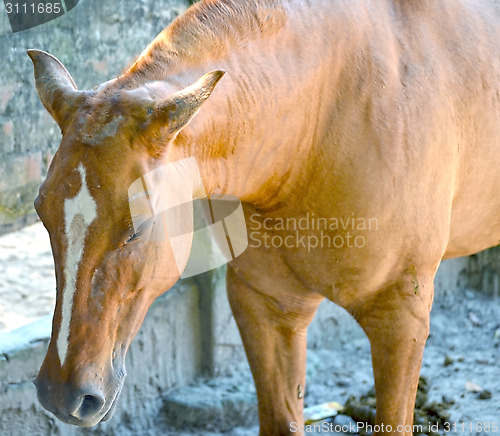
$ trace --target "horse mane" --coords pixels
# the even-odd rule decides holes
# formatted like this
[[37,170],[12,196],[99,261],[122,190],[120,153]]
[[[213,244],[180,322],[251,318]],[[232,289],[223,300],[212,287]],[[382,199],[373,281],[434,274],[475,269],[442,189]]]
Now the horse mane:
[[153,79],[160,79],[165,77],[165,70],[170,74],[176,74],[186,64],[192,67],[200,65],[206,60],[219,60],[231,50],[245,44],[245,42],[278,32],[286,24],[286,13],[281,0],[247,0],[243,2],[239,0],[203,0],[191,7],[182,15],[176,19],[155,38],[126,72],[124,76],[135,78],[143,76]]

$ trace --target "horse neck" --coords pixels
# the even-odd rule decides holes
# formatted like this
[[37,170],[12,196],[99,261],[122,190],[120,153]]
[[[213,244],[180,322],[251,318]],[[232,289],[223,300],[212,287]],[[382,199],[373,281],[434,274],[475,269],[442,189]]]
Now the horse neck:
[[313,143],[314,125],[318,123],[312,116],[317,114],[315,99],[310,97],[321,93],[320,87],[324,80],[318,80],[317,73],[311,74],[312,62],[307,63],[309,41],[294,33],[297,23],[279,3],[261,3],[256,1],[250,5],[250,13],[244,8],[228,16],[221,29],[232,28],[239,32],[239,42],[234,39],[235,31],[218,33],[217,26],[221,26],[220,17],[214,18],[214,35],[202,35],[201,29],[207,29],[208,23],[200,23],[199,14],[207,5],[194,8],[179,21],[175,22],[158,36],[126,73],[127,78],[137,83],[150,80],[164,80],[180,89],[191,84],[203,74],[216,69],[224,69],[226,74],[211,96],[188,126],[179,134],[167,152],[166,161],[173,161],[192,156],[196,158],[207,193],[225,193],[234,195],[260,208],[272,208],[290,198],[300,180],[304,187],[303,162],[310,158]]

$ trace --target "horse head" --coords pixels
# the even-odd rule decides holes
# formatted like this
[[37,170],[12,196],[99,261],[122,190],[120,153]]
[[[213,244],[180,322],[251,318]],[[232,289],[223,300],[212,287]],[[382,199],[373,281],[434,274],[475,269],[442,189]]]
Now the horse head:
[[[213,91],[224,72],[216,71],[207,74],[190,86],[180,89],[163,81],[136,83],[115,79],[89,91],[79,91],[69,73],[56,58],[42,51],[31,50],[27,52],[33,61],[37,91],[41,101],[61,129],[62,139],[35,202],[35,207],[49,234],[54,257],[57,287],[57,297],[50,342],[46,356],[35,382],[39,399],[43,406],[65,422],[80,426],[91,426],[111,417],[126,374],[124,361],[127,350],[154,299],[167,290],[178,280],[189,256],[190,246],[189,233],[175,248],[168,237],[158,238],[161,218],[150,213],[162,198],[190,197],[198,188],[192,165],[178,165],[173,180],[182,180],[174,186],[164,186],[164,181],[151,176],[146,189],[144,175],[153,173],[166,163],[167,149],[174,146],[179,133],[190,121]],[[139,228],[133,224],[141,216],[150,218],[139,220],[144,224]]]

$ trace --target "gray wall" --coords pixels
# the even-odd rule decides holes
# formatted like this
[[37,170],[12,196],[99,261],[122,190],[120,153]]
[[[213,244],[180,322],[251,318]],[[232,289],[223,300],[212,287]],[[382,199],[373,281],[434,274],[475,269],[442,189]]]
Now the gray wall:
[[41,26],[14,34],[10,30],[8,19],[3,6],[0,6],[0,58],[2,66],[0,71],[0,234],[19,228],[35,219],[32,203],[51,158],[59,143],[60,137],[59,129],[39,102],[34,85],[32,66],[25,50],[29,48],[44,49],[60,59],[73,76],[79,88],[90,88],[118,75],[133,61],[154,37],[174,18],[185,10],[189,4],[189,0],[80,0],[79,4],[65,15]]

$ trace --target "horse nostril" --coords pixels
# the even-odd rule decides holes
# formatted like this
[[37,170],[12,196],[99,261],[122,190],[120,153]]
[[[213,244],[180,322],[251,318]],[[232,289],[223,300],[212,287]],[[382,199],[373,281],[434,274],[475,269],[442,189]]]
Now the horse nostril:
[[78,419],[83,420],[90,418],[94,416],[101,410],[105,403],[105,399],[99,395],[92,395],[88,394],[81,397],[81,401],[78,407],[70,414]]

